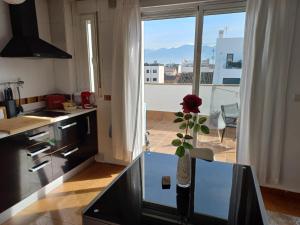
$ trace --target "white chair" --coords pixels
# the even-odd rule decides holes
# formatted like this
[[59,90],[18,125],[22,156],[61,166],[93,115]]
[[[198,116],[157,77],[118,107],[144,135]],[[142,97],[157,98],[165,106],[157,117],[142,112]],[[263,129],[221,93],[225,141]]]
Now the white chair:
[[214,154],[212,150],[208,148],[195,148],[191,150],[190,149],[190,153],[191,157],[195,158],[199,158],[207,161],[214,161]]
[[[210,130],[212,129],[216,129],[218,132],[218,134],[220,142],[222,142],[222,137],[220,133],[221,129],[222,130],[224,131],[226,127],[226,124],[222,115],[220,111],[215,111],[217,112],[212,112],[209,116],[205,124]],[[223,132],[222,133],[223,135]]]

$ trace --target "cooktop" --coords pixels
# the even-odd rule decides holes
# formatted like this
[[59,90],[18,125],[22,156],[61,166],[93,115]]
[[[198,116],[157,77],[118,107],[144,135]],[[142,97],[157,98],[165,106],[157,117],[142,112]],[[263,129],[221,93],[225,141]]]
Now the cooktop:
[[58,117],[70,114],[66,112],[59,112],[53,111],[41,110],[43,111],[39,111],[27,114],[27,115],[32,116],[47,117],[55,118]]

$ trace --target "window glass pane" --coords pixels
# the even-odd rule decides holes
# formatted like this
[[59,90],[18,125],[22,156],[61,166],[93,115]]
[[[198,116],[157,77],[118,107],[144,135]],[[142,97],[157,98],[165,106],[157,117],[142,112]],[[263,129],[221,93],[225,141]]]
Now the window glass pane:
[[[233,13],[210,15],[204,16],[202,43],[201,66],[200,71],[201,75],[199,91],[199,95],[203,101],[201,108],[201,114],[208,117],[208,124],[211,131],[209,135],[198,134],[198,138],[197,147],[208,147],[214,151],[217,160],[224,161],[235,162],[236,134],[236,122],[239,116],[239,86],[242,73],[243,51],[245,16],[243,11],[238,13]],[[228,107],[233,111],[229,114],[223,111]],[[235,117],[230,119],[227,117]],[[225,128],[225,134],[223,132]],[[222,133],[224,138],[222,139]]]
[[145,83],[144,90],[144,99],[147,111],[146,127],[149,132],[148,138],[150,141],[150,149],[153,151],[175,154],[176,148],[170,144],[178,132],[178,124],[173,124],[174,116],[174,112],[181,111],[182,106],[180,104],[184,96],[192,93],[194,51],[195,29],[195,17],[188,17],[184,18],[180,18],[144,21],[144,79]]

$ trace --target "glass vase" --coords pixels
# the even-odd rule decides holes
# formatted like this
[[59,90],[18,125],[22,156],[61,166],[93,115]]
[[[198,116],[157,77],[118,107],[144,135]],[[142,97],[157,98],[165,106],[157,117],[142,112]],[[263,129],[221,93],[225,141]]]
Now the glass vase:
[[190,151],[187,149],[185,149],[185,153],[184,156],[180,157],[178,157],[177,168],[177,172],[176,176],[177,180],[177,185],[180,187],[185,188],[190,187],[191,183],[191,160]]

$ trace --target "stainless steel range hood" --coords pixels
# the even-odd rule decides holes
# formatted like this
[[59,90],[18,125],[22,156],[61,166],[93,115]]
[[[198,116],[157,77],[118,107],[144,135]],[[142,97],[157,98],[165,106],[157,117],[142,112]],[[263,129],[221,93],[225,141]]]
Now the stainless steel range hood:
[[0,57],[23,57],[52,58],[56,58],[69,59],[73,57],[66,52],[46,42],[39,38],[38,28],[37,21],[35,4],[35,0],[27,0],[23,3],[18,5],[10,5],[10,14],[13,36],[12,38],[0,53]]

